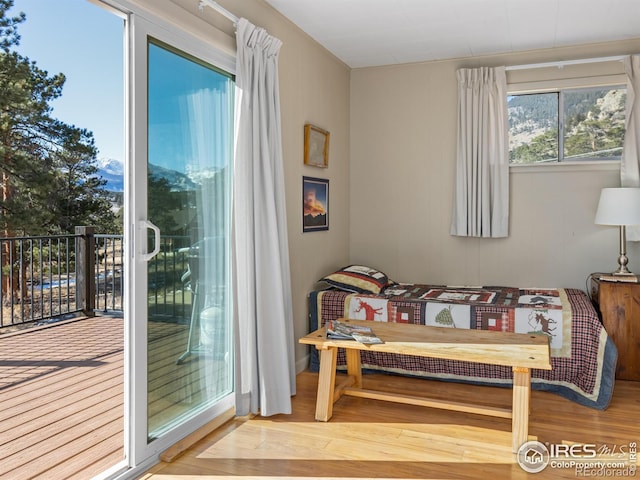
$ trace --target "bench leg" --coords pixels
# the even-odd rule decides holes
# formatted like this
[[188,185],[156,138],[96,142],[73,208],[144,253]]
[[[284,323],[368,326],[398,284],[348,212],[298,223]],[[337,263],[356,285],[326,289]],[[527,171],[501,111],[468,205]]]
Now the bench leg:
[[522,444],[528,440],[529,409],[530,407],[530,390],[531,386],[530,379],[530,369],[522,367],[513,367],[513,388],[512,421],[512,451],[516,453]]
[[346,349],[347,370],[348,374],[354,378],[353,388],[362,388],[362,378],[361,363],[360,350],[354,349]]
[[315,419],[318,421],[328,421],[332,415],[334,396],[337,358],[337,348],[326,348],[319,349],[320,357],[320,363]]

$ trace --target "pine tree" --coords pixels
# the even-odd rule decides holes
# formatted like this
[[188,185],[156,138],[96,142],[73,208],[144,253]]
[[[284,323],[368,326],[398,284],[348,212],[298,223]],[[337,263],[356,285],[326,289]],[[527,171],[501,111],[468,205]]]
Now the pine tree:
[[[9,217],[15,214],[15,210],[12,205],[15,193],[14,180],[18,171],[18,165],[22,163],[20,158],[13,159],[12,146],[23,135],[11,135],[14,124],[13,115],[15,108],[25,99],[20,93],[24,82],[22,76],[12,74],[17,73],[18,59],[16,55],[9,52],[11,46],[18,44],[20,38],[17,32],[17,25],[25,20],[24,14],[8,18],[6,14],[13,4],[13,0],[0,0],[0,236],[7,237],[11,236]],[[11,242],[5,241],[0,246],[0,265],[2,276],[2,291],[5,301],[13,302],[20,297],[19,287],[20,283],[15,271],[10,268],[12,260],[17,258],[15,245]],[[10,286],[13,286],[13,290],[9,296]],[[9,275],[10,270],[13,275]]]
[[[13,4],[13,0],[0,0],[0,237],[12,237],[20,235],[42,235],[60,233],[72,233],[76,224],[88,224],[109,228],[113,227],[115,217],[110,207],[108,192],[103,189],[104,184],[96,174],[96,150],[91,132],[65,123],[52,117],[51,102],[61,96],[66,77],[61,73],[50,76],[47,71],[40,69],[36,63],[12,50],[19,42],[18,25],[26,20],[24,12],[12,17],[6,17]],[[1,266],[6,271],[11,258],[16,259],[14,242],[3,242]],[[24,279],[9,279],[5,272],[2,288],[6,296],[9,283],[15,286],[25,284]],[[13,291],[13,301],[21,296]]]
[[112,229],[115,225],[113,212],[110,207],[110,194],[104,188],[105,183],[97,175],[96,158],[97,152],[92,133],[53,118],[50,103],[61,95],[66,78],[62,73],[51,76],[31,61],[10,49],[19,44],[17,25],[26,19],[24,13],[12,18],[6,18],[6,14],[13,4],[13,0],[0,0],[0,112],[0,169],[2,173],[2,188],[0,230],[2,236],[72,233],[75,225],[90,223],[100,230]]
[[49,190],[49,203],[52,207],[51,213],[52,221],[48,229],[50,233],[72,233],[77,225],[89,225],[96,226],[99,233],[121,233],[121,226],[116,224],[115,215],[111,208],[110,196],[104,188],[106,181],[97,175],[98,169],[95,162],[96,151],[91,133],[85,130],[63,126],[60,130],[62,142],[62,148],[52,154],[54,173],[51,184],[55,187]]

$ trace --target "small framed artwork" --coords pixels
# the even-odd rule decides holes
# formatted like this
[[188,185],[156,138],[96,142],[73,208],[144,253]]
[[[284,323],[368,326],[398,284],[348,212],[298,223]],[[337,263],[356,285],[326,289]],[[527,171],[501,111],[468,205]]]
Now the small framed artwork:
[[328,168],[329,144],[329,132],[309,124],[306,124],[304,128],[304,164],[324,168]]
[[329,229],[329,180],[310,177],[303,177],[302,199],[303,221],[303,232],[322,231]]

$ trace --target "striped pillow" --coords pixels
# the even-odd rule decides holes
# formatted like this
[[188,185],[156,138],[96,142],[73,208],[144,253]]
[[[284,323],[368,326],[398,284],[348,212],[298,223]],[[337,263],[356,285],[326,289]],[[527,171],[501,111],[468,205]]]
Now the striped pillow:
[[380,271],[366,266],[358,265],[350,265],[319,279],[326,282],[336,288],[347,291],[357,293],[366,293],[379,294],[381,290],[390,283],[388,276],[384,273]]

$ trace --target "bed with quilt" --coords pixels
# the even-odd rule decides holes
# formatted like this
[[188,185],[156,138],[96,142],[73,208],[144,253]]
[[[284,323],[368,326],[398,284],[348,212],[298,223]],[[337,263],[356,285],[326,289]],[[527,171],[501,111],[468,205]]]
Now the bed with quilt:
[[[602,410],[609,405],[613,391],[617,350],[601,323],[592,302],[583,290],[568,288],[526,288],[495,286],[458,287],[438,285],[392,283],[384,273],[366,266],[350,265],[320,279],[330,287],[309,293],[310,332],[330,321],[341,317],[381,322],[410,323],[455,328],[467,328],[541,334],[549,336],[553,370],[531,370],[532,389],[551,391],[579,404]],[[512,386],[512,373],[509,367],[364,351],[361,354],[363,371],[383,372],[443,380],[504,386]],[[317,351],[312,348],[310,366],[311,371],[318,371],[319,363]],[[338,368],[346,371],[345,350],[339,349]]]

